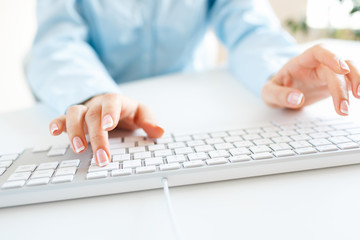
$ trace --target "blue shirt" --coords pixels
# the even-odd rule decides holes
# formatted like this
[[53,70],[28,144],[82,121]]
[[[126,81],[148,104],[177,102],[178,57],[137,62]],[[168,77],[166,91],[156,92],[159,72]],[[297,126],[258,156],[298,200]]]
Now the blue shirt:
[[284,50],[288,47],[294,46],[295,42],[287,33],[282,30],[268,2],[260,0],[118,0],[38,0],[37,5],[38,29],[31,53],[30,63],[27,70],[28,80],[33,91],[40,100],[64,113],[69,106],[82,102],[96,95],[111,92],[119,92],[118,83],[191,69],[193,62],[194,51],[209,27],[213,28],[218,37],[227,48],[229,53],[229,68],[242,83],[255,93],[260,94],[263,84],[294,54]]

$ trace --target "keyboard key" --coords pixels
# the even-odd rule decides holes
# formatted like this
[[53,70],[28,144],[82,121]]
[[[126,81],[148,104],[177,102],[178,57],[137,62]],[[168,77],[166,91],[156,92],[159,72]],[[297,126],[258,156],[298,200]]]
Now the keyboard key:
[[117,169],[119,169],[119,162],[110,162],[109,164],[103,167],[95,166],[90,166],[88,170],[89,174],[91,172],[106,171],[109,171]]
[[239,136],[228,136],[230,137],[226,137],[224,138],[225,142],[231,143],[234,142],[243,141],[243,138]]
[[125,161],[130,160],[130,154],[123,154],[121,155],[114,155],[112,160],[114,161],[112,162],[121,162]]
[[22,165],[16,168],[18,169],[15,170],[16,174],[18,172],[29,172],[29,171],[31,172],[35,170],[36,166],[35,164],[31,164],[29,165]]
[[1,161],[0,164],[0,168],[7,168],[11,166],[13,162],[11,161]]
[[163,144],[158,144],[154,145],[148,146],[148,150],[151,151],[161,150],[166,149],[165,145]]
[[123,142],[125,143],[110,144],[110,149],[121,149],[135,147],[135,142]]
[[137,174],[148,173],[154,172],[156,171],[156,167],[154,166],[144,166],[142,167],[137,167],[135,171]]
[[297,132],[301,134],[310,134],[315,132],[315,130],[311,128],[300,128],[296,129]]
[[334,145],[330,144],[328,145],[324,145],[316,147],[317,150],[321,152],[335,151],[339,149]]
[[234,146],[234,145],[230,143],[221,143],[219,144],[215,144],[214,146],[216,150],[227,150],[235,147]]
[[123,163],[123,167],[124,169],[127,168],[133,168],[140,167],[141,165],[141,160],[132,160],[128,161],[124,161]]
[[72,175],[65,175],[63,176],[57,176],[52,178],[52,183],[62,183],[69,182],[73,181],[74,176]]
[[216,158],[225,157],[229,157],[230,155],[228,151],[224,150],[219,150],[215,151],[210,151],[209,154],[211,158]]
[[170,149],[166,149],[164,150],[160,150],[154,151],[154,156],[157,157],[163,157],[172,155],[172,151]]
[[47,163],[42,163],[38,166],[37,170],[43,170],[52,169],[56,169],[58,165],[58,162],[45,162]]
[[330,137],[330,135],[326,133],[322,132],[317,132],[319,133],[314,133],[310,134],[310,137],[315,139],[320,138],[326,138]]
[[2,189],[6,189],[15,188],[23,187],[25,183],[25,181],[23,180],[19,180],[21,181],[15,181],[7,182],[2,185]]
[[199,160],[203,160],[209,158],[209,157],[206,153],[202,152],[198,152],[200,153],[192,153],[188,154],[188,157],[189,161]]
[[13,173],[12,176],[11,174],[7,181],[25,180],[26,180],[30,177],[31,173],[32,172],[21,172],[17,173]]
[[278,133],[274,132],[267,132],[259,134],[264,138],[267,139],[268,138],[279,137],[280,135]]
[[168,146],[169,149],[173,149],[186,147],[185,143],[183,142],[172,142],[174,143],[169,143]]
[[246,155],[240,155],[236,156],[233,156],[229,158],[229,161],[233,163],[240,162],[250,161],[251,160],[250,156]]
[[106,178],[108,176],[108,172],[106,171],[101,171],[97,172],[93,172],[89,173],[86,175],[86,179],[93,179]]
[[192,161],[184,162],[183,165],[184,168],[187,168],[200,167],[205,165],[203,161],[201,160],[195,160],[197,161]]
[[151,156],[151,152],[140,152],[138,153],[134,153],[133,157],[135,158],[133,159],[141,159],[150,158]]
[[48,169],[50,170],[38,170],[33,173],[31,177],[31,179],[38,178],[49,178],[53,175],[54,171],[53,169]]
[[202,140],[211,138],[210,137],[210,135],[208,134],[195,134],[194,136],[193,134],[193,139],[198,140]]
[[335,144],[339,144],[349,142],[351,142],[351,140],[343,136],[338,136],[340,137],[332,137],[328,139],[329,141]]
[[153,158],[149,158],[145,159],[145,165],[148,166],[153,166],[163,164],[163,160],[162,157],[155,157]]
[[301,155],[304,154],[309,154],[318,152],[314,149],[315,148],[309,147],[307,148],[303,148],[295,149],[295,151],[296,153]]
[[111,154],[113,155],[117,155],[126,154],[126,149],[124,148],[119,148],[115,149],[111,149]]
[[295,142],[291,142],[288,144],[294,148],[300,148],[307,147],[311,147],[313,146],[309,143],[305,141],[297,141]]
[[250,141],[241,141],[233,143],[235,146],[239,148],[244,147],[250,147],[255,145]]
[[0,156],[7,155],[19,155],[23,153],[24,152],[24,148],[11,148],[9,149],[4,149],[0,150]]
[[144,146],[139,146],[141,147],[133,147],[128,149],[129,153],[131,154],[132,153],[145,152],[146,151]]
[[31,179],[28,181],[26,185],[28,186],[32,186],[45,185],[49,183],[50,179],[51,178],[46,177],[48,178],[41,178]]
[[334,137],[342,136],[346,136],[349,134],[345,131],[340,130],[336,131],[330,131],[327,133]]
[[294,151],[290,150],[284,150],[280,151],[275,151],[273,154],[277,157],[293,156],[296,155]]
[[72,167],[78,167],[80,163],[80,160],[79,159],[75,159],[73,160],[65,160],[61,162],[59,168]]
[[184,155],[172,155],[174,156],[170,156],[166,157],[167,163],[174,163],[185,162],[186,160]]
[[264,153],[260,153],[252,154],[251,157],[255,160],[259,160],[272,158],[273,156],[272,154],[267,152],[262,152]]
[[258,134],[250,134],[246,135],[241,136],[246,140],[250,140],[261,139],[261,136]]
[[246,131],[240,130],[231,130],[233,131],[228,131],[228,134],[231,136],[239,136],[247,134],[244,132]]
[[0,157],[0,162],[3,161],[7,161],[12,160],[10,161],[14,161],[20,156],[17,154],[10,154],[8,155],[4,155]]
[[60,168],[56,171],[55,176],[71,175],[74,175],[76,173],[77,169],[77,167],[67,167],[65,168]]
[[348,138],[354,141],[359,142],[360,140],[360,134],[354,134],[356,135],[352,135],[348,136]]
[[174,163],[165,164],[161,164],[160,166],[160,170],[162,171],[175,170],[180,168],[180,164],[178,162],[174,162]]
[[282,137],[278,137],[272,138],[272,142],[273,141],[276,143],[287,143],[293,141],[288,137],[284,136]]
[[221,138],[213,138],[211,139],[207,139],[205,140],[206,144],[211,145],[215,144],[224,143],[224,140]]
[[241,148],[234,148],[229,150],[229,152],[230,152],[232,156],[241,155],[247,155],[251,154],[251,153],[248,148],[243,147]]
[[34,147],[32,151],[33,153],[46,152],[50,149],[50,146],[48,145],[42,145],[44,146],[39,145],[39,146]]
[[69,145],[68,143],[64,143],[60,144],[56,144],[51,147],[51,149],[66,149],[70,146]]
[[192,140],[191,136],[185,135],[181,136],[175,136],[175,141],[178,142],[183,142]]
[[163,137],[165,138],[160,138],[156,139],[157,144],[163,144],[170,143],[174,142],[173,138],[169,137]]
[[229,135],[225,132],[213,132],[215,133],[210,133],[211,137],[214,138],[219,138],[226,137]]
[[131,168],[127,168],[125,169],[121,169],[113,170],[111,171],[111,175],[112,177],[121,176],[131,175],[132,174],[132,170]]
[[359,145],[357,143],[351,142],[347,142],[349,143],[344,143],[336,145],[341,149],[350,149],[359,148]]
[[65,155],[65,154],[67,150],[66,148],[54,149],[53,148],[48,152],[47,156],[51,157],[54,156],[61,156]]
[[6,170],[6,168],[4,167],[0,167],[0,177]]
[[250,147],[251,152],[255,153],[253,154],[257,153],[270,152],[272,151],[269,147],[265,146],[253,146],[255,147]]
[[309,140],[310,143],[315,146],[319,146],[331,144],[327,139],[312,139],[314,140]]
[[214,148],[210,145],[202,145],[204,146],[199,146],[195,147],[195,151],[198,152],[208,152],[214,150]]
[[272,149],[275,151],[288,150],[292,149],[292,147],[286,143],[280,143],[278,144],[271,144],[270,147]]
[[205,145],[205,142],[202,140],[195,140],[193,141],[188,141],[187,144],[189,147],[193,147],[198,146]]
[[288,136],[297,135],[298,133],[292,130],[288,131],[290,130],[286,131],[279,131],[278,133],[282,136]]
[[295,141],[302,141],[309,140],[312,138],[305,134],[301,134],[299,135],[294,135],[289,137]]
[[267,145],[275,143],[269,139],[257,139],[253,141],[257,146],[263,145]]
[[213,158],[215,159],[210,159],[206,160],[206,163],[209,165],[216,165],[228,163],[228,162],[226,158]]
[[249,134],[250,134],[262,133],[264,131],[260,128],[252,128],[244,130]]
[[175,149],[176,156],[177,155],[182,154],[186,154],[194,152],[192,151],[194,150],[190,147],[186,147],[184,148],[179,148]]

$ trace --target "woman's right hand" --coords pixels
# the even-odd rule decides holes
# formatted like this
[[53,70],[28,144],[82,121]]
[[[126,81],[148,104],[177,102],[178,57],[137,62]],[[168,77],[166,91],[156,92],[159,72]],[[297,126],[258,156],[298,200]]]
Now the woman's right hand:
[[71,106],[67,111],[66,115],[62,115],[51,121],[49,126],[51,134],[55,136],[60,134],[66,131],[73,149],[75,153],[82,153],[87,147],[87,142],[85,136],[88,132],[90,141],[95,159],[98,166],[105,166],[110,162],[111,156],[108,138],[108,132],[116,128],[131,130],[142,128],[150,138],[158,138],[162,136],[164,131],[161,127],[157,125],[155,119],[149,109],[142,104],[125,96],[113,93],[108,93],[101,95],[95,96],[83,104]]

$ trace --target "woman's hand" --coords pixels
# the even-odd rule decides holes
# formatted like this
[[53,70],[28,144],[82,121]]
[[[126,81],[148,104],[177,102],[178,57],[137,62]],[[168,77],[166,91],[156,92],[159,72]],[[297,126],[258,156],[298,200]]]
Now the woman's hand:
[[348,91],[351,90],[353,95],[357,98],[360,98],[360,71],[349,61],[344,61],[327,49],[320,45],[316,45],[300,55],[295,57],[285,64],[281,70],[266,83],[262,91],[262,99],[269,105],[275,107],[281,107],[297,109],[325,98],[331,95],[333,99],[334,107],[336,111],[339,115],[348,115],[349,97]]
[[52,135],[58,135],[66,130],[74,152],[79,153],[83,152],[87,147],[87,142],[85,137],[85,133],[89,134],[91,144],[97,165],[104,166],[110,162],[111,157],[108,139],[108,132],[118,127],[122,129],[133,130],[141,128],[145,131],[150,138],[158,138],[163,135],[164,130],[156,124],[155,120],[149,109],[145,106],[127,97],[118,94],[108,93],[109,94],[99,95],[92,98],[83,105],[76,105],[72,106],[67,110],[66,115],[62,115],[52,121],[49,126]]

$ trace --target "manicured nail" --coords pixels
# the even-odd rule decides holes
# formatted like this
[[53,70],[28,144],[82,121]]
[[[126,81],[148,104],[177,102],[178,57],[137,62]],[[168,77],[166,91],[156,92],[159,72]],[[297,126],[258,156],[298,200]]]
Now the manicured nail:
[[102,167],[107,165],[108,163],[109,165],[109,159],[106,152],[102,149],[99,149],[98,151],[97,149],[96,156],[98,166]]
[[346,62],[340,59],[339,62],[340,66],[343,70],[350,71],[349,67],[346,63]]
[[53,123],[50,128],[52,134],[54,134],[55,131],[59,130],[58,126],[56,125],[58,124]]
[[357,89],[357,94],[360,98],[360,84]]
[[113,126],[114,124],[112,117],[108,114],[109,115],[105,115],[102,122],[102,126],[103,130],[107,129]]
[[73,146],[76,152],[76,153],[80,153],[81,151],[85,149],[85,147],[82,141],[79,137],[74,137],[73,140]]
[[340,107],[340,111],[344,114],[348,115],[349,111],[348,113],[348,102],[344,100],[344,101],[341,102]]
[[302,101],[304,96],[303,93],[295,92],[291,92],[288,96],[287,100],[289,104],[294,105],[299,105]]

